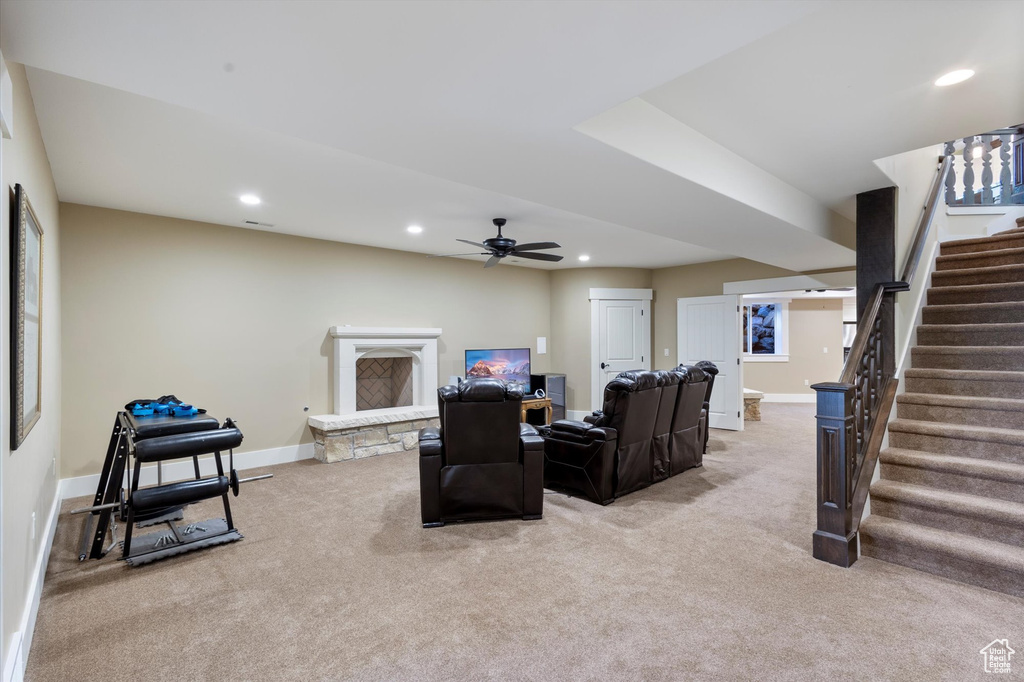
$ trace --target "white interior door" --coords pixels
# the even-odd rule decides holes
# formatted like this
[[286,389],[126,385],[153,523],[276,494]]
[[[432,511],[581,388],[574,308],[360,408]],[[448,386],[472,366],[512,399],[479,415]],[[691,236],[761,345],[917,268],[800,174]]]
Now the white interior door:
[[596,329],[596,357],[591,357],[594,364],[592,375],[592,399],[593,409],[601,409],[604,386],[621,371],[650,368],[650,329],[649,300],[637,299],[626,299],[606,300],[591,300],[596,309],[597,324]]
[[736,295],[709,296],[677,299],[677,321],[678,359],[681,364],[694,364],[702,359],[714,362],[719,369],[715,382],[710,406],[709,427],[733,430],[743,430],[742,403],[742,385],[740,297]]

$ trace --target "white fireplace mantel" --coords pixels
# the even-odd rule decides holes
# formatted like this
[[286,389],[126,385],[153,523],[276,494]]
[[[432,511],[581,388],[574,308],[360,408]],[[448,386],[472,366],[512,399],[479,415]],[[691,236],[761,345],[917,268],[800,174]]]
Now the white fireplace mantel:
[[334,414],[342,416],[351,415],[356,417],[356,360],[365,357],[411,357],[413,361],[413,404],[409,410],[418,412],[425,408],[436,410],[436,396],[438,385],[438,365],[437,340],[442,332],[442,328],[405,328],[334,326],[328,330],[333,339],[334,372],[333,377]]

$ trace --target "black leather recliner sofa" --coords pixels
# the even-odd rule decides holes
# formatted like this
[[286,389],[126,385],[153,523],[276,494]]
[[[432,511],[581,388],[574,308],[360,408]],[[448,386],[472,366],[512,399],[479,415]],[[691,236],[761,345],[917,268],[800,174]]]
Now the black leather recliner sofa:
[[536,520],[542,517],[543,493],[543,440],[532,425],[519,423],[523,389],[494,378],[470,378],[457,386],[444,386],[438,390],[440,428],[427,427],[419,431],[421,510],[423,527],[443,526],[446,522],[517,517]]
[[544,448],[545,457],[544,482],[546,487],[578,494],[600,504],[608,504],[618,497],[640,489],[702,463],[704,433],[701,424],[708,375],[698,368],[681,366],[669,371],[633,371],[621,373],[605,387],[603,409],[586,417],[584,422],[565,420],[556,421],[545,431]]

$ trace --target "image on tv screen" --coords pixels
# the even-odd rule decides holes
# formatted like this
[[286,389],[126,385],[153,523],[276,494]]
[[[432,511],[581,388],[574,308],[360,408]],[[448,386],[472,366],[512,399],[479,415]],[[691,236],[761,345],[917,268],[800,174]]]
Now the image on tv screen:
[[524,348],[520,349],[472,350],[466,350],[466,378],[477,377],[495,377],[505,381],[520,384],[526,392],[530,390],[530,348]]

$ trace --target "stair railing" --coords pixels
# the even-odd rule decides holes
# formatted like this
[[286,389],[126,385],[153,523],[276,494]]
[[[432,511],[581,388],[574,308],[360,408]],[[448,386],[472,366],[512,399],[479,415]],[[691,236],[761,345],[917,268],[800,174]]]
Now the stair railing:
[[817,529],[813,535],[813,556],[821,560],[845,567],[854,564],[858,555],[858,530],[898,384],[895,374],[895,341],[892,330],[883,325],[883,308],[894,306],[896,292],[909,290],[913,283],[945,182],[953,162],[951,154],[942,158],[905,260],[901,281],[877,284],[858,323],[856,335],[839,381],[815,384],[817,408]]
[[945,178],[945,200],[948,206],[988,206],[1024,204],[1024,124],[946,142],[943,154],[947,156],[960,159]]

